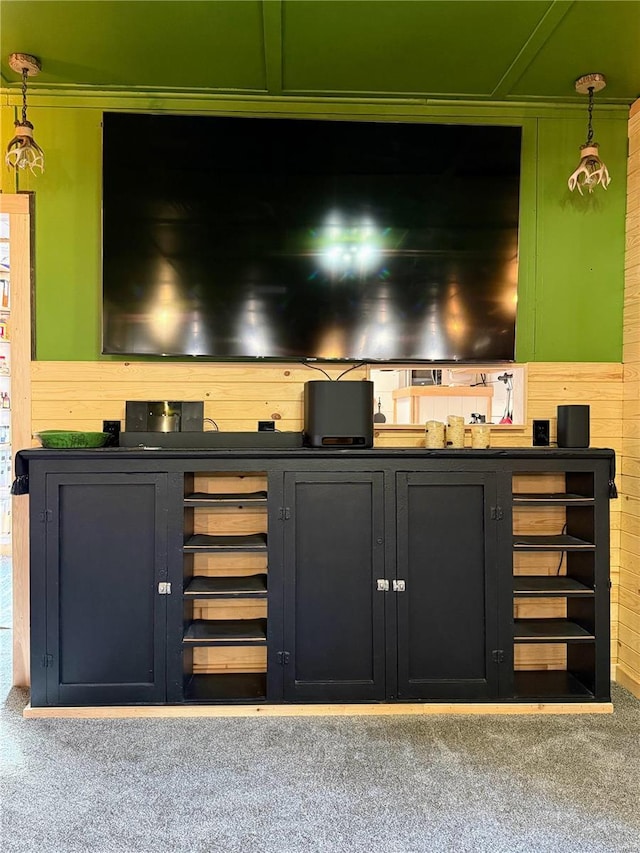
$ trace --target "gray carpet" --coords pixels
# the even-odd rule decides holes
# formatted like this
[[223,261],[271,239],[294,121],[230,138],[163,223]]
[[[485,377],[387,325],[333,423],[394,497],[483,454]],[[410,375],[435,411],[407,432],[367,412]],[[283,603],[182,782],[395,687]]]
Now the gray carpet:
[[616,686],[614,716],[548,717],[427,717],[152,720],[25,720],[19,715],[28,695],[14,688],[0,711],[2,768],[0,840],[3,853],[163,853],[167,851],[238,853],[312,853],[319,851],[401,853],[445,851],[507,853],[638,853],[640,849],[640,702]]

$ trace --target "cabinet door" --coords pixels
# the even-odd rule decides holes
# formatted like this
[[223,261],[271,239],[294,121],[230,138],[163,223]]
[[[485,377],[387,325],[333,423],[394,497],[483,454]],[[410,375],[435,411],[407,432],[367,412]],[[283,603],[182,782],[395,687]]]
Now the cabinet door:
[[167,483],[165,474],[90,474],[49,474],[46,478],[46,635],[48,662],[46,669],[46,704],[111,704],[165,701],[166,597],[159,594],[158,584],[167,578]]
[[397,593],[398,623],[398,699],[482,699],[497,697],[497,665],[493,659],[497,634],[496,593],[497,576],[496,553],[496,523],[491,517],[491,507],[495,505],[495,480],[493,475],[457,473],[446,474],[397,474],[398,528],[398,578],[405,581],[406,589]]
[[382,474],[335,473],[315,474],[292,473],[285,476],[285,500],[284,543],[285,565],[284,632],[285,643],[284,694],[286,700],[349,701],[383,699],[385,694],[384,615],[385,592],[377,590],[377,579],[384,579],[383,503]]

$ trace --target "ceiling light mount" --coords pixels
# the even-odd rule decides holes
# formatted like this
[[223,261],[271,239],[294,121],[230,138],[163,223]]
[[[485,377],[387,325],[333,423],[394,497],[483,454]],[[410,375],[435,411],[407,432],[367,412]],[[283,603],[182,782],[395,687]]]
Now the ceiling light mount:
[[19,53],[12,53],[9,58],[9,65],[14,71],[22,76],[22,113],[21,120],[16,120],[14,136],[8,144],[5,159],[8,166],[16,170],[28,167],[33,174],[36,169],[44,172],[44,153],[33,137],[34,126],[27,118],[27,78],[37,75],[41,70],[41,64],[37,57],[29,54]]
[[26,71],[27,77],[35,76],[42,70],[42,66],[38,58],[32,55],[23,53],[12,53],[9,57],[9,64],[13,71],[21,75]]
[[580,77],[575,81],[576,92],[589,96],[587,136],[586,141],[580,148],[580,161],[578,167],[568,179],[568,186],[571,191],[577,189],[582,196],[584,186],[591,193],[598,184],[606,190],[611,180],[606,166],[599,156],[599,144],[593,141],[593,133],[592,118],[595,92],[602,91],[606,85],[606,77],[601,73],[594,72]]
[[579,77],[575,82],[575,89],[579,94],[588,95],[591,88],[592,88],[594,92],[601,92],[606,86],[606,79],[604,75],[600,73],[592,73]]

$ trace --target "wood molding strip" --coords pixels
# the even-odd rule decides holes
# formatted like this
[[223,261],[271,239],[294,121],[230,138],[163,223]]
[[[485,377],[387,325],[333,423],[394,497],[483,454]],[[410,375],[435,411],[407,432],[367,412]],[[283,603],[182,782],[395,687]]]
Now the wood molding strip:
[[482,703],[334,704],[211,705],[63,707],[45,707],[33,708],[28,704],[23,711],[24,718],[72,718],[87,719],[142,718],[241,717],[342,716],[413,716],[452,715],[533,715],[604,714],[613,713],[613,704],[609,702],[575,703]]

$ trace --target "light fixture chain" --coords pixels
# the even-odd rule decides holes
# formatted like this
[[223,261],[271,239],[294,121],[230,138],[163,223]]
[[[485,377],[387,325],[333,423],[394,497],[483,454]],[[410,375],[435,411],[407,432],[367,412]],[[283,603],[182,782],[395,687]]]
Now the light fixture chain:
[[588,89],[589,96],[588,115],[588,130],[586,144],[590,145],[593,139],[592,115],[593,111],[594,87],[590,86]]
[[27,84],[28,70],[26,67],[22,69],[22,97],[23,101],[22,112],[22,125],[26,124],[27,120]]
[[17,171],[28,168],[34,175],[38,169],[41,174],[44,170],[44,153],[34,138],[33,125],[27,120],[27,80],[29,76],[37,75],[41,69],[41,64],[38,58],[29,54],[17,53],[12,53],[9,58],[9,65],[14,72],[21,75],[22,81],[21,89],[22,93],[22,117],[20,122],[16,117],[14,124],[14,135],[7,145],[5,156],[5,161],[8,167]]
[[606,80],[603,74],[594,72],[580,77],[575,82],[575,89],[579,94],[584,95],[588,94],[588,117],[587,138],[585,144],[580,146],[580,159],[578,166],[568,179],[568,189],[573,192],[576,188],[581,196],[585,187],[590,194],[596,186],[601,186],[605,191],[612,180],[607,168],[600,156],[598,143],[593,141],[593,132],[592,117],[594,105],[594,93],[599,92],[606,87]]

